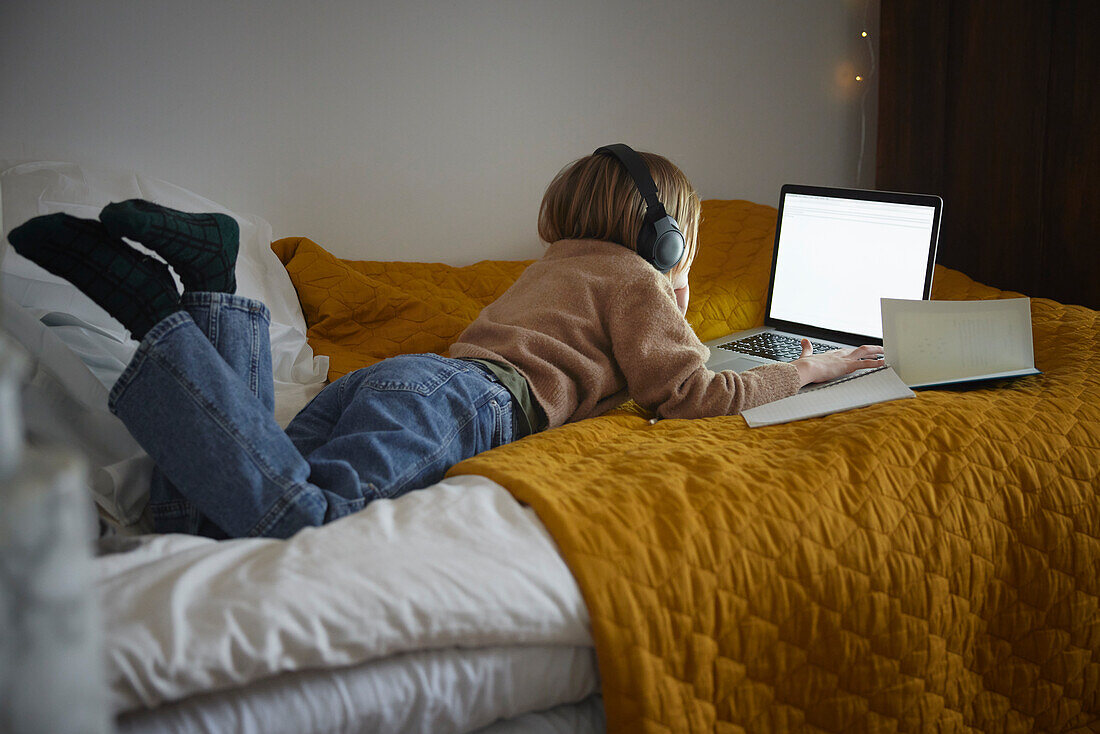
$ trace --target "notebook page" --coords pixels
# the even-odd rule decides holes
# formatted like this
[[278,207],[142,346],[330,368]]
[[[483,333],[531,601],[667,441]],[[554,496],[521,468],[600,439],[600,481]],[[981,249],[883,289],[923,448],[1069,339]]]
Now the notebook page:
[[742,412],[747,424],[751,427],[766,426],[825,415],[892,400],[915,397],[913,391],[908,388],[890,367],[863,374],[856,378],[835,384],[823,389],[800,393],[793,396],[759,406]]

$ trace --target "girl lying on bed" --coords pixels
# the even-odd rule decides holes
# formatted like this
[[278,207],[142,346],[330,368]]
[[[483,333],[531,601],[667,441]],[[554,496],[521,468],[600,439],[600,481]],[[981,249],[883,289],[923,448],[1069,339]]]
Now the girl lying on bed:
[[[801,385],[880,365],[877,346],[810,355],[789,364],[768,365],[739,374],[706,370],[707,351],[687,324],[688,274],[696,249],[700,209],[698,195],[680,170],[663,157],[610,145],[565,167],[549,185],[541,205],[538,233],[550,246],[497,301],[487,306],[450,349],[450,359],[435,354],[401,355],[346,375],[324,388],[283,431],[273,417],[274,391],[268,337],[269,314],[263,303],[235,295],[236,221],[224,215],[183,213],[140,200],[110,204],[97,221],[56,214],[31,219],[8,236],[16,251],[77,286],[123,324],[141,345],[110,393],[109,406],[157,463],[148,503],[156,531],[196,533],[213,537],[263,536],[284,537],[357,511],[374,498],[390,498],[438,482],[452,465],[472,455],[536,432],[603,413],[631,398],[667,419],[726,415],[795,393]],[[655,235],[653,221],[664,207],[680,228]],[[122,241],[124,236],[164,258],[148,257]],[[180,295],[168,267],[178,273],[184,289]]]

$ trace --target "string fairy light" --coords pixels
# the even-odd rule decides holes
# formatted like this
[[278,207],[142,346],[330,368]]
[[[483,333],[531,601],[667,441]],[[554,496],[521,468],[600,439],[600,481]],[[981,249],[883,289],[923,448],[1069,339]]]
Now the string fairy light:
[[[857,165],[856,186],[860,185],[862,178],[862,171],[865,154],[866,136],[866,98],[872,87],[872,84],[865,84],[860,100],[860,145]],[[862,25],[864,29],[860,34],[867,47],[869,59],[869,69],[867,75],[855,74],[855,81],[861,85],[865,80],[870,81],[876,72],[876,62],[874,46],[868,31],[866,30],[870,0],[865,0]]]

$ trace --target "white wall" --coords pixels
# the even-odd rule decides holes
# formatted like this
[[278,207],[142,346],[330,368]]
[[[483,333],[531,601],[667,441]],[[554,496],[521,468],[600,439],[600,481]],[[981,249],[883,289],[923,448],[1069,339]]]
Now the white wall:
[[306,235],[343,257],[445,261],[460,265],[484,258],[537,257],[536,215],[544,187],[563,165],[603,144],[620,141],[668,156],[690,176],[705,198],[743,198],[771,204],[784,181],[855,186],[860,144],[861,96],[868,89],[862,185],[873,183],[875,89],[854,82],[854,69],[867,69],[868,51],[858,34],[866,13],[877,31],[877,0],[704,0],[657,2],[633,0],[463,0],[432,2],[148,0],[4,0],[0,16],[0,158],[73,160],[135,170],[184,186],[239,211],[261,215],[272,222],[276,236]]

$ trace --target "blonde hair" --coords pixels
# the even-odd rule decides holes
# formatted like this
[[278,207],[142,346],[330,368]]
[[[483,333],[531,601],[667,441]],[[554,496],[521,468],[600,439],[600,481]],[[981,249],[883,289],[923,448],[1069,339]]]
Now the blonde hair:
[[[614,242],[636,251],[638,234],[643,224],[646,205],[632,178],[620,161],[609,154],[593,154],[577,160],[563,168],[547,187],[540,207],[538,230],[540,238],[549,243],[564,239],[595,239]],[[667,159],[655,154],[638,151],[639,155],[648,168],[657,188],[659,198],[669,215],[675,219],[684,236],[686,248],[684,257],[669,273],[670,279],[690,266],[695,256],[701,208],[698,194],[682,171]]]

